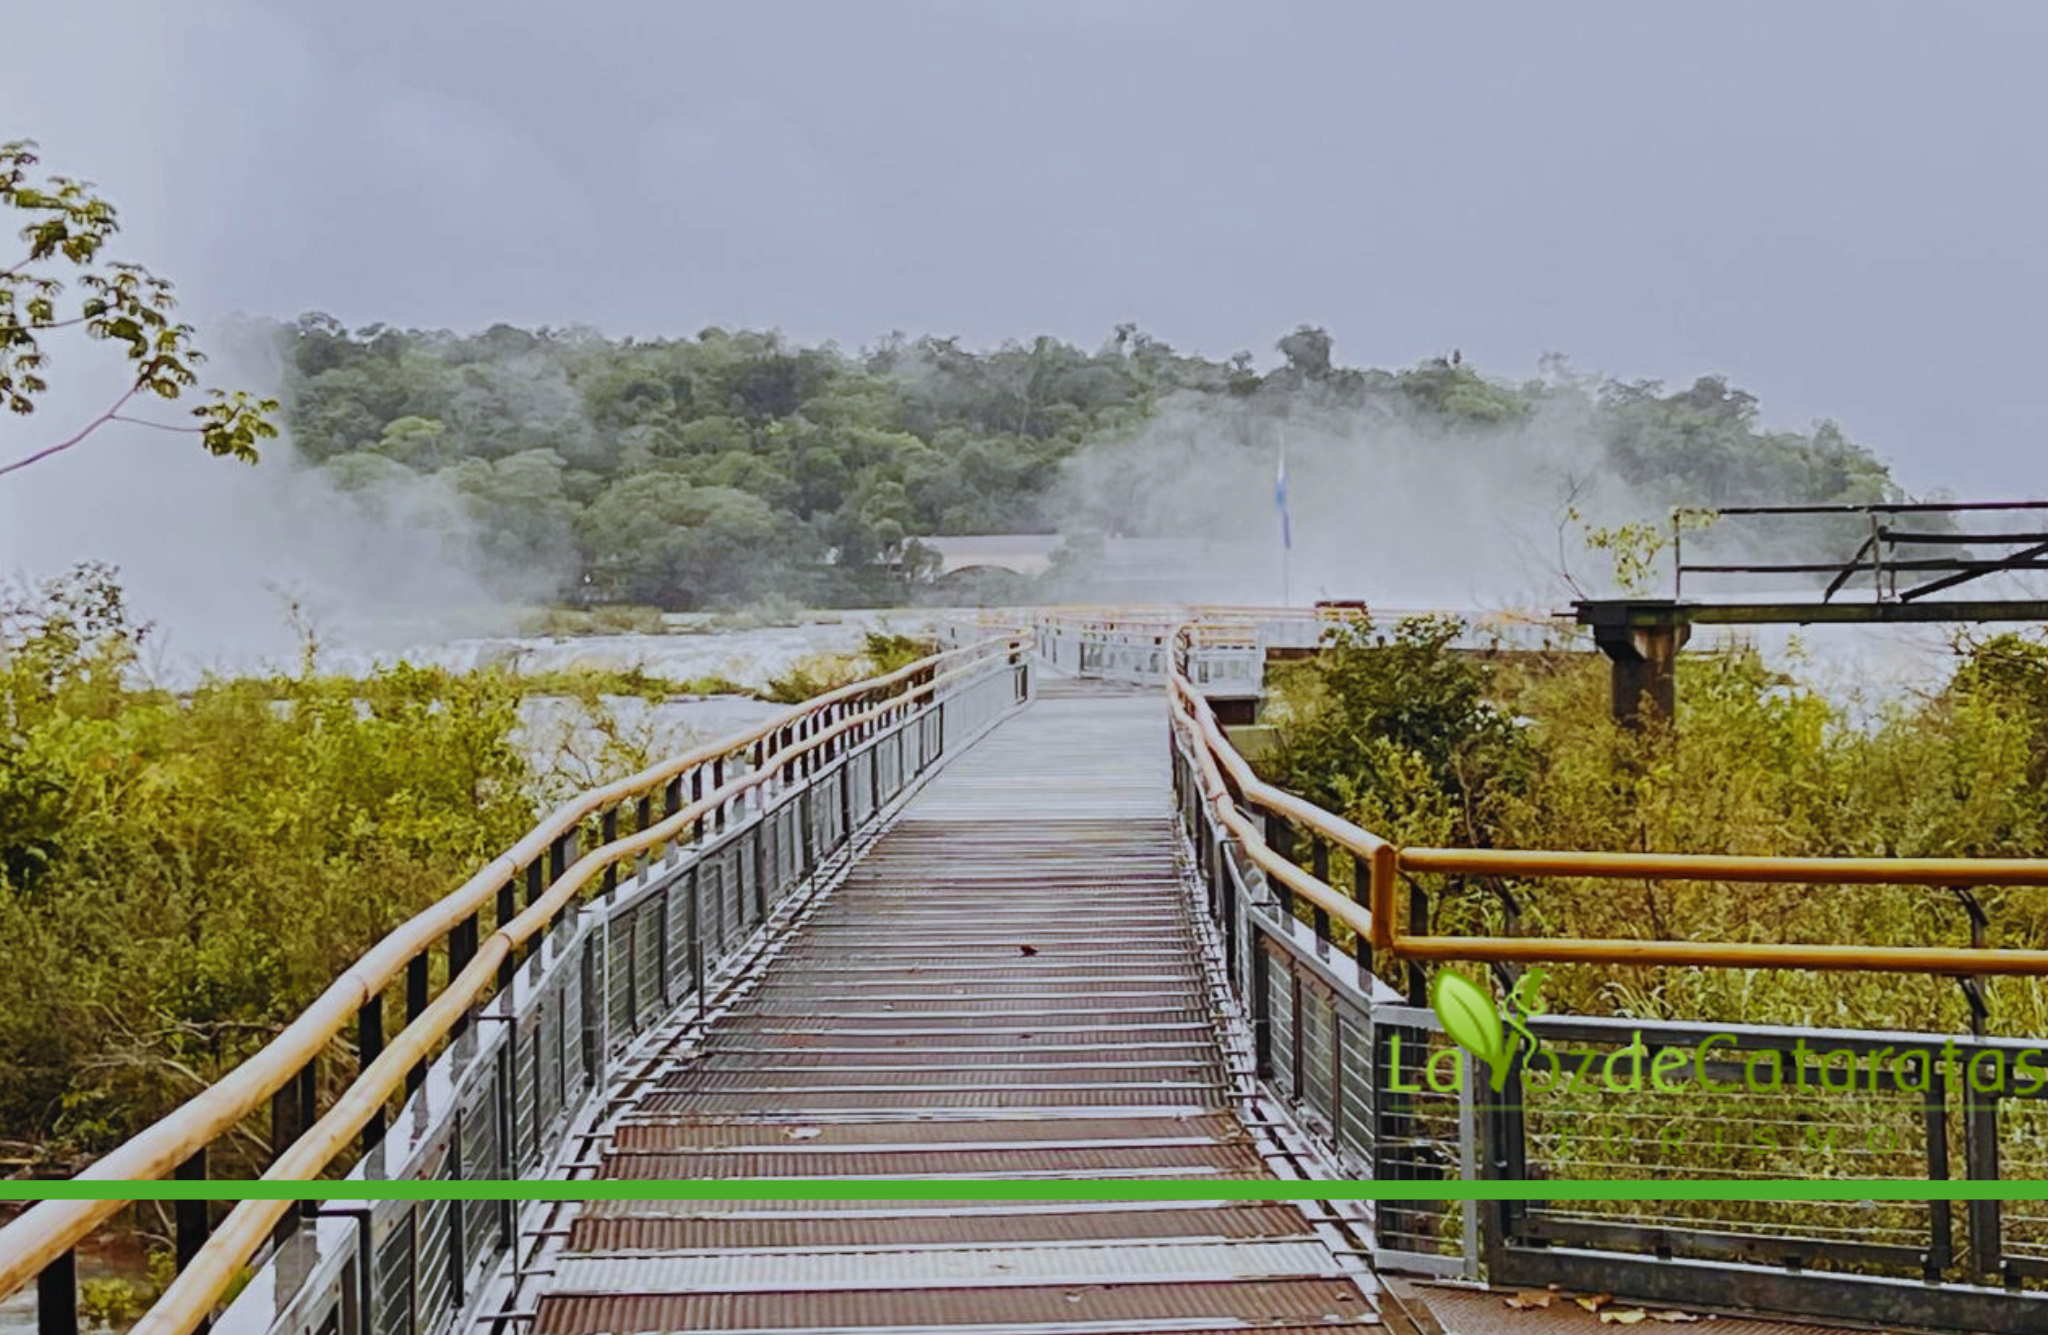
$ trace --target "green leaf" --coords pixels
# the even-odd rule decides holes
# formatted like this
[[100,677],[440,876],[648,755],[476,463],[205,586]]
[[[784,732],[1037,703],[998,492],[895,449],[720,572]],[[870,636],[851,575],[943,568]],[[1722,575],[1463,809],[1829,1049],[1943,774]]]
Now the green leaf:
[[1505,1065],[1506,1045],[1501,1018],[1489,991],[1450,969],[1442,969],[1435,974],[1430,985],[1430,1003],[1450,1037],[1475,1056],[1496,1068]]

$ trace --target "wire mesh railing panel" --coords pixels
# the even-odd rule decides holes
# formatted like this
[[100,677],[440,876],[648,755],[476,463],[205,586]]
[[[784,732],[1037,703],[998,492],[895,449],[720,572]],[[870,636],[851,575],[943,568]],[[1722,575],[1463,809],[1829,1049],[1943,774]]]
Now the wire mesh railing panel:
[[[1902,1075],[1872,1061],[1881,1045],[1835,1040],[1828,1060],[1809,1060],[1793,1034],[1748,1035],[1702,1049],[1697,1031],[1625,1029],[1600,1042],[1581,1029],[1572,1040],[1543,1043],[1515,1086],[1481,1097],[1508,1098],[1492,1110],[1509,1137],[1508,1162],[1531,1180],[1921,1180],[1947,1175],[1948,1152],[1944,1076],[1909,1062]],[[1947,1220],[1927,1201],[1798,1202],[1667,1199],[1653,1202],[1581,1201],[1533,1205],[1509,1211],[1518,1236],[1717,1259],[1779,1259],[1797,1255],[1804,1266],[1857,1268],[1879,1261],[1918,1267],[1925,1256],[1939,1269],[1954,1252]]]
[[[1454,1182],[1476,1174],[1477,1164],[1471,1101],[1459,1072],[1470,1065],[1428,1012],[1379,1007],[1374,1023],[1374,1177],[1384,1181],[1421,1183]],[[1470,1238],[1465,1213],[1476,1207],[1466,1202],[1428,1200],[1381,1204],[1376,1214],[1376,1234],[1381,1249],[1424,1257],[1467,1258]],[[1454,1073],[1448,1078],[1429,1079],[1429,1070]]]
[[[2008,1180],[2040,1182],[2048,1181],[2048,1085],[2034,1087],[2033,1093],[2000,1099],[1996,1110],[2000,1176]],[[2029,1199],[2002,1202],[2001,1221],[2004,1256],[2030,1277],[2048,1277],[2048,1189]],[[2023,1090],[2033,1083],[2030,1079],[2019,1086]]]
[[[935,700],[875,718],[865,738],[848,738],[819,762],[790,767],[773,787],[729,801],[684,837],[627,865],[632,878],[567,906],[525,959],[509,963],[497,996],[450,1041],[384,1140],[357,1165],[356,1173],[381,1177],[491,1179],[542,1173],[565,1149],[568,1133],[633,1040],[690,997],[760,930],[769,914],[859,827],[873,821],[920,775],[1029,697],[1024,663],[993,658],[979,677],[949,685]],[[326,1218],[295,1230],[267,1261],[273,1283],[246,1290],[221,1316],[216,1334],[445,1335],[506,1255],[513,1216],[506,1202],[367,1203],[368,1246]],[[662,800],[670,813],[685,791],[704,796],[702,781],[677,779]],[[530,903],[546,883],[537,869],[520,875]],[[548,877],[562,876],[566,855],[547,868]]]

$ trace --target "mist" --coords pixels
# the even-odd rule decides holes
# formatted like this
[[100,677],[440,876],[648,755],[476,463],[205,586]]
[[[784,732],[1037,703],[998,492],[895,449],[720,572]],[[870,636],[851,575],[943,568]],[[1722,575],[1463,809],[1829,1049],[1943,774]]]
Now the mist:
[[[80,562],[116,564],[134,614],[151,625],[154,652],[187,675],[193,667],[233,671],[292,664],[311,635],[329,644],[373,650],[511,629],[515,604],[479,574],[478,539],[452,497],[430,483],[344,493],[323,470],[303,466],[287,433],[265,443],[257,466],[209,457],[192,438],[114,422],[73,447],[0,482],[0,572],[17,583],[47,579]],[[45,397],[34,415],[6,422],[3,438],[10,457],[40,442],[61,439],[112,401],[123,387],[115,357],[75,342],[58,350],[66,368],[93,360],[113,375],[71,377]],[[231,339],[214,338],[208,380],[265,393],[276,393],[278,368]],[[180,425],[183,408],[176,403],[136,409],[154,420]]]
[[[480,14],[386,3],[281,9],[238,0],[192,9],[110,0],[37,10],[0,91],[0,134],[41,140],[47,168],[96,180],[122,210],[121,250],[175,278],[210,351],[228,313],[476,329],[499,321],[665,337],[721,323],[853,346],[893,328],[990,343],[1042,331],[1084,345],[1132,319],[1181,349],[1216,358],[1305,319],[1333,329],[1354,363],[1402,366],[1456,344],[1491,371],[1524,373],[1553,346],[1617,373],[1670,379],[1724,371],[1794,424],[1828,414],[1894,464],[1903,486],[1993,497],[2038,489],[2038,312],[2048,298],[2048,265],[2023,221],[2040,213],[2038,8],[1990,5],[1963,30],[1933,14],[1869,22],[1861,7],[1735,5],[1714,17],[1609,5],[1567,15],[1158,4],[668,6],[594,3],[571,14],[514,2]],[[1596,590],[1605,564],[1558,544],[1565,504],[1604,524],[1662,513],[1614,481],[1564,412],[1466,439],[1394,417],[1291,412],[1249,422],[1176,401],[1133,439],[1075,460],[1054,513],[1068,531],[1213,535],[1181,579],[1189,598],[1365,597],[1386,604],[1553,607],[1572,577]],[[511,590],[446,488],[337,490],[277,441],[257,470],[209,459],[178,438],[121,427],[0,484],[0,572],[45,577],[82,558],[115,560],[168,644],[199,656],[295,653],[287,602],[336,634],[381,643],[504,627],[508,604],[550,592],[550,568]],[[62,434],[120,390],[73,346],[52,369],[58,390],[34,417],[0,422],[8,458]],[[1283,569],[1271,488],[1285,445],[1296,548]],[[531,402],[576,450],[560,387],[535,381]],[[221,356],[208,379],[264,391],[275,376]]]
[[[1550,611],[1613,583],[1582,543],[1583,527],[1655,517],[1663,503],[1613,478],[1582,396],[1546,399],[1526,422],[1466,430],[1449,429],[1379,403],[1322,407],[1181,393],[1129,438],[1082,453],[1069,462],[1056,495],[1063,532],[1117,538],[1209,538],[1209,546],[1168,549],[1175,568],[1158,576],[1180,601],[1209,603],[1356,600],[1402,609]],[[1060,592],[1083,600],[1115,592],[1115,578],[1083,564]],[[1285,549],[1275,483],[1284,453],[1293,550]]]

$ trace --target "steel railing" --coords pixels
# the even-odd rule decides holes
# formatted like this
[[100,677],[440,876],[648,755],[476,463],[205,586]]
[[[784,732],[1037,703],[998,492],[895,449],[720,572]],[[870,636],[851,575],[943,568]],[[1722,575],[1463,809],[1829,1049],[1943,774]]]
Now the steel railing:
[[[357,1175],[503,1177],[530,1171],[560,1149],[576,1108],[635,1037],[703,989],[775,909],[911,783],[1029,696],[1028,640],[1011,634],[978,641],[836,691],[568,803],[459,889],[379,942],[279,1036],[204,1092],[95,1163],[80,1178],[129,1181],[205,1175],[206,1147],[269,1105],[275,1153],[265,1179],[308,1179],[338,1166],[358,1143]],[[319,1271],[369,1335],[388,1329],[435,1335],[413,1307],[396,1327],[375,1320],[388,1247],[406,1251],[403,1293],[468,1295],[477,1267],[502,1259],[514,1238],[501,1207],[438,1202],[314,1210],[284,1259],[345,1233],[349,1239]],[[301,1208],[288,1201],[244,1201],[214,1230],[203,1202],[179,1204],[177,1278],[135,1330],[181,1334],[203,1324],[225,1290]],[[123,1201],[45,1201],[0,1229],[0,1297],[36,1278],[42,1335],[71,1335],[77,1320],[75,1247]],[[318,1062],[354,1021],[358,1075],[323,1114],[318,1105]],[[388,1036],[382,1001],[403,974],[406,1023]],[[275,1301],[297,1300],[313,1272],[283,1290],[272,1266],[265,1273]],[[391,1101],[403,1095],[402,1138],[385,1123]],[[494,906],[495,930],[483,936],[480,916]],[[358,1286],[340,1285],[335,1267],[351,1268]],[[439,1247],[420,1249],[423,1230]]]
[[[1789,1177],[2022,1178],[2048,1175],[2048,1089],[2014,1079],[2012,1060],[2040,1045],[1984,1036],[1979,975],[2048,973],[2048,951],[1984,947],[1984,915],[1965,890],[1975,947],[1908,947],[1432,935],[1429,879],[1700,882],[1965,887],[2048,884],[2048,862],[2022,859],[1752,858],[1500,850],[1402,849],[1261,780],[1234,748],[1185,671],[1186,654],[1167,670],[1175,790],[1183,825],[1257,1040],[1260,1075],[1340,1165],[1381,1180]],[[1412,1203],[1378,1209],[1377,1260],[1392,1267],[1485,1276],[1495,1284],[1621,1289],[1647,1299],[1996,1331],[2048,1329],[2048,1211],[2030,1202],[1934,1201],[1850,1205],[1699,1202]],[[2004,1054],[2001,1080],[1927,1075],[1931,1092],[1881,1082],[1845,1145],[1841,1099],[1829,1104],[1816,1062],[1802,1068],[1794,1091],[1734,1109],[1705,1087],[1668,1106],[1613,1112],[1619,1134],[1586,1135],[1597,1107],[1525,1079],[1519,1057],[1498,1097],[1473,1078],[1471,1058],[1455,1051],[1461,1083],[1444,1091],[1421,1077],[1430,1060],[1454,1051],[1425,999],[1428,967],[1452,960],[1484,962],[1510,980],[1517,966],[1540,963],[1645,964],[1951,974],[1965,983],[1977,1031],[1969,1035],[1539,1016],[1527,1020],[1542,1042],[1611,1052],[1640,1034],[1653,1053],[1731,1034],[1712,1069],[1723,1073],[1753,1052],[1797,1053],[1800,1043],[1862,1054],[1947,1047],[1965,1072],[1978,1057]],[[1763,1119],[1795,1144],[1735,1147],[1727,1164],[1670,1137],[1720,1135],[1738,1118]],[[1803,1163],[1778,1151],[1818,1136],[1817,1158]]]

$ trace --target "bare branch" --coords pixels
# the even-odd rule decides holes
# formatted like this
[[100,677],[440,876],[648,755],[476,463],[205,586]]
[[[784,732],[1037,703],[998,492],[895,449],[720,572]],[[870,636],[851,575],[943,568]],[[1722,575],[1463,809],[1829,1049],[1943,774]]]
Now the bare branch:
[[121,408],[140,391],[140,385],[129,389],[103,413],[89,422],[71,437],[10,463],[0,466],[0,476],[19,470],[77,445],[102,426],[116,418]]
[[203,434],[205,427],[185,427],[117,414],[107,420],[181,434]]

